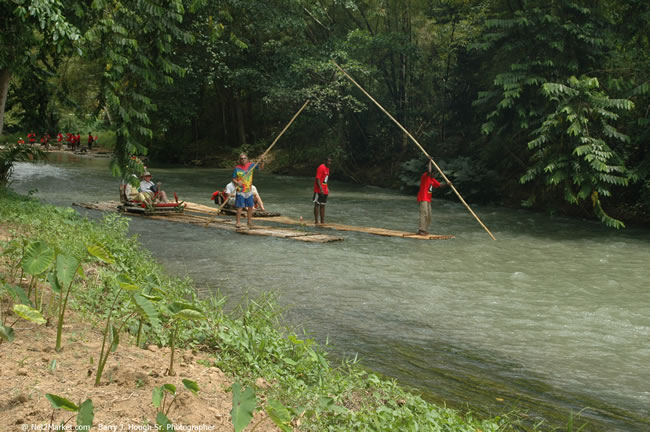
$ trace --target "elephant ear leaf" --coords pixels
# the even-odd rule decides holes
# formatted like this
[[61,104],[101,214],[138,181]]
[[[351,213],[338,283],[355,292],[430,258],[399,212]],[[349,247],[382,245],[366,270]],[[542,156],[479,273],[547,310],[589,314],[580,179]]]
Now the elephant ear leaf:
[[58,279],[62,286],[67,287],[72,282],[74,278],[80,263],[76,258],[72,256],[62,255],[57,255],[57,268],[56,270]]
[[31,306],[33,305],[31,301],[27,296],[25,292],[22,287],[8,284],[5,283],[3,286],[7,293],[17,302]]
[[132,279],[131,277],[126,274],[120,274],[117,279],[118,283],[119,286],[123,289],[129,291],[137,291],[140,289],[135,283]]
[[30,242],[26,247],[24,256],[21,264],[23,269],[27,274],[34,275],[38,275],[46,271],[51,266],[54,261],[55,255],[55,251],[44,242],[40,241]]
[[63,397],[48,393],[47,392],[46,397],[54,409],[62,409],[67,411],[76,412],[80,409],[76,404]]
[[256,407],[256,398],[254,390],[249,386],[243,393],[239,382],[235,382],[232,387],[233,395],[231,414],[233,425],[236,432],[240,432],[245,429],[252,419],[253,417],[253,413]]
[[194,381],[187,379],[183,379],[182,381],[186,389],[190,390],[193,394],[198,395],[199,388],[198,384]]
[[281,403],[273,399],[269,399],[267,406],[266,405],[265,410],[273,422],[284,432],[289,432],[293,430],[290,424],[292,419],[289,410]]
[[13,328],[8,326],[0,325],[0,339],[6,340],[7,342],[11,342],[13,341],[15,336]]
[[110,253],[104,246],[95,244],[96,245],[91,245],[87,247],[88,252],[93,256],[106,263],[111,264],[115,263],[114,259]]
[[174,426],[165,414],[161,412],[158,412],[156,416],[156,421],[157,425],[162,429],[159,430],[170,431],[174,431]]
[[77,426],[84,426],[88,428],[83,430],[89,430],[92,426],[94,418],[94,407],[91,399],[87,399],[80,405],[76,423]]
[[45,324],[46,322],[41,313],[37,310],[26,305],[22,304],[15,304],[13,310],[17,315],[26,320],[40,324]]
[[152,394],[152,400],[153,404],[157,409],[161,406],[163,398],[163,388],[162,386],[160,387],[154,387]]
[[153,328],[158,328],[161,324],[160,325],[159,315],[157,310],[152,302],[146,298],[138,294],[133,295],[133,299],[136,305],[138,313],[143,317],[147,319],[150,324]]
[[47,279],[50,284],[52,291],[56,293],[61,293],[62,289],[61,290],[61,285],[57,276],[56,269],[55,269],[49,273],[47,277]]
[[173,315],[173,319],[178,320],[182,320],[189,321],[193,320],[198,321],[206,319],[205,315],[198,311],[191,309],[183,309]]

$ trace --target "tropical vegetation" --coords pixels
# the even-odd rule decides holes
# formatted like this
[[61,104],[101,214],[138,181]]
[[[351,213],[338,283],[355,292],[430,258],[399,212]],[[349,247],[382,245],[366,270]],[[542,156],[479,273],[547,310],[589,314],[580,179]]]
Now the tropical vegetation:
[[216,163],[243,149],[260,155],[305,100],[311,103],[277,146],[274,170],[285,172],[309,168],[326,154],[333,154],[337,175],[355,181],[397,186],[414,181],[413,166],[422,171],[424,158],[407,136],[334,67],[337,62],[417,138],[469,200],[563,211],[600,219],[606,225],[620,229],[627,220],[646,222],[650,201],[650,160],[647,152],[650,93],[649,68],[650,3],[640,0],[617,2],[610,0],[352,0],[348,1],[226,0],[68,0],[8,0],[0,3],[3,22],[0,34],[0,133],[22,133],[33,130],[52,133],[67,129],[103,129],[115,134],[113,170],[121,176],[132,154],[176,162]]

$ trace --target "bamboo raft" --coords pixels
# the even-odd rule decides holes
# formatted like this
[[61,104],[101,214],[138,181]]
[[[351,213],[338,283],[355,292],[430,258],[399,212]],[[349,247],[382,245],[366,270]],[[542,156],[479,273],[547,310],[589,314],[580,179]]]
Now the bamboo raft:
[[[251,228],[237,228],[234,221],[229,218],[217,217],[218,212],[215,208],[193,203],[186,203],[185,211],[181,213],[176,212],[161,214],[129,213],[127,214],[138,217],[145,217],[150,219],[206,226],[236,232],[240,234],[283,238],[306,242],[321,243],[329,243],[343,240],[343,237],[338,236],[334,236],[302,230],[262,226],[257,225]],[[89,209],[105,211],[118,211],[119,201],[105,201],[107,202],[81,203],[73,203],[73,205]]]
[[[185,201],[185,211],[181,213],[171,213],[162,215],[145,215],[145,217],[155,219],[209,226],[248,235],[255,235],[288,238],[308,242],[325,243],[344,240],[339,236],[333,236],[304,230],[308,227],[315,227],[342,231],[359,232],[382,236],[395,237],[422,240],[442,240],[456,238],[452,235],[419,235],[414,233],[380,228],[364,227],[329,223],[317,226],[299,220],[281,216],[254,218],[255,224],[264,221],[265,225],[257,225],[250,229],[246,228],[240,229],[236,228],[232,219],[221,216],[215,207]],[[106,211],[116,211],[120,203],[115,201],[86,203],[73,204],[81,207]],[[301,229],[283,228],[267,224],[267,222],[296,226]],[[136,213],[129,213],[135,216],[143,216]]]

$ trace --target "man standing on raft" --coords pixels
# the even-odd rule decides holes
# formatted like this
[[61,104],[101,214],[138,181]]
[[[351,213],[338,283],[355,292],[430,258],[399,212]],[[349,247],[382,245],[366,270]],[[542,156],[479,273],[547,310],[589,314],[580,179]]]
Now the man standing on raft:
[[236,197],[235,201],[236,215],[236,228],[240,228],[240,221],[242,209],[247,207],[247,224],[250,229],[252,226],[252,217],[254,206],[254,195],[252,190],[253,176],[254,169],[263,169],[264,161],[260,161],[261,165],[257,163],[249,162],[246,154],[241,152],[239,159],[239,163],[235,168],[232,175],[233,181],[236,187]]
[[429,235],[428,229],[432,219],[431,202],[433,189],[441,187],[441,185],[433,176],[431,159],[428,161],[427,172],[423,173],[421,177],[419,192],[417,196],[417,200],[419,203],[419,225],[417,233],[419,235],[425,236]]
[[329,192],[328,185],[328,181],[330,172],[329,167],[331,163],[331,157],[328,157],[325,163],[320,165],[317,169],[314,185],[314,196],[313,194],[314,209],[315,225],[319,225],[319,213],[320,215],[320,224],[324,224],[325,208]]

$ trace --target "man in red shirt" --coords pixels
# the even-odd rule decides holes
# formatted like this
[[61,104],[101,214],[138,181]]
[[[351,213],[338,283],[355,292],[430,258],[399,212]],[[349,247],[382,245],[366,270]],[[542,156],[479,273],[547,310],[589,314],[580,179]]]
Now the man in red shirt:
[[418,191],[417,199],[419,203],[419,225],[417,233],[419,235],[429,235],[428,229],[431,222],[431,201],[433,189],[441,186],[439,182],[433,177],[431,160],[429,160],[427,171],[421,176],[419,192]]
[[326,162],[320,165],[317,169],[314,184],[314,193],[313,197],[314,209],[315,225],[319,225],[319,213],[320,215],[320,223],[324,225],[325,207],[329,193],[328,184],[330,171],[329,167],[331,163],[331,157],[327,157]]

